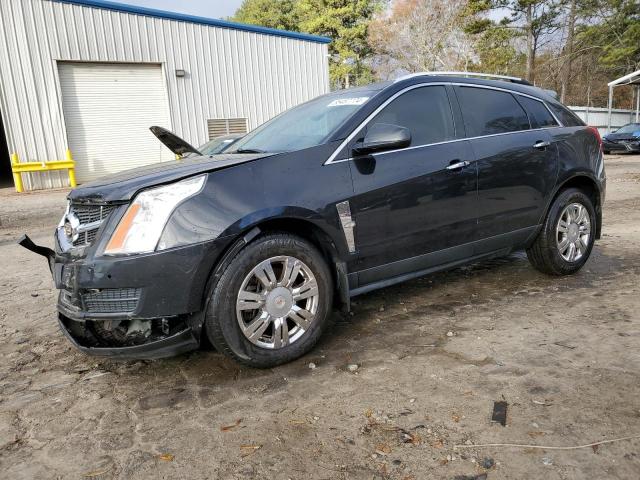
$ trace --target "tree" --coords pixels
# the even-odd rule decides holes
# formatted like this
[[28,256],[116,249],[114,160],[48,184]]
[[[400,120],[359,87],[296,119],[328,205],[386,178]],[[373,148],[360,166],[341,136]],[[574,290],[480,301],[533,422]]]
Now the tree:
[[523,57],[516,48],[516,40],[518,36],[518,32],[510,28],[506,28],[502,25],[486,17],[488,13],[493,7],[489,0],[469,0],[461,15],[462,29],[472,42],[472,46],[477,56],[477,62],[472,66],[472,70],[477,70],[487,73],[516,75],[520,73]]
[[232,18],[234,21],[331,37],[332,41],[329,45],[330,61],[330,77],[332,85],[336,87],[347,87],[353,84],[370,83],[373,79],[370,63],[373,51],[368,42],[368,27],[374,15],[386,5],[387,0],[244,0],[241,6]]
[[271,28],[288,30],[293,31],[299,31],[299,20],[295,0],[243,0],[242,4],[231,19],[231,20],[242,23],[258,25]]
[[[550,41],[552,36],[560,27],[558,20],[561,9],[560,0],[470,0],[468,10],[471,16],[476,18],[469,22],[467,31],[476,34],[480,39],[488,37],[501,38],[523,38],[525,43],[525,78],[534,83],[535,75],[536,57],[540,49]],[[485,16],[492,11],[504,11],[508,14],[498,21],[492,21]],[[496,31],[503,30],[513,33],[509,34],[504,32],[499,36]]]
[[[563,103],[573,105],[606,106],[608,97],[607,81],[640,68],[640,35],[637,30],[640,23],[640,5],[631,1],[566,0],[563,16],[564,32],[557,45],[553,45],[546,50],[537,78],[543,77],[541,82],[560,92],[560,98]],[[615,89],[616,103],[620,105],[631,105],[631,89]]]
[[460,26],[461,15],[467,0],[395,0],[390,14],[378,15],[369,27],[369,42],[378,52],[376,69],[379,75],[387,78],[402,73],[432,70],[452,70],[458,68],[466,69],[473,59],[473,54],[470,43]]
[[561,103],[565,101],[568,92],[571,74],[574,50],[574,46],[577,15],[577,0],[568,0],[568,11],[566,25],[566,40],[563,52],[563,57],[565,57],[562,67],[561,80],[561,90],[560,97]]
[[386,5],[386,0],[298,0],[297,7],[301,19],[300,26],[301,30],[306,32],[330,37],[333,41],[329,44],[330,62],[330,78],[333,85],[337,87],[348,87],[352,84],[363,84],[370,83],[373,79],[370,61],[374,52],[368,41],[368,28],[375,14]]
[[596,46],[600,64],[612,73],[622,75],[640,69],[640,3],[636,0],[601,0],[594,5],[594,16],[600,20],[581,28],[577,36],[581,42]]

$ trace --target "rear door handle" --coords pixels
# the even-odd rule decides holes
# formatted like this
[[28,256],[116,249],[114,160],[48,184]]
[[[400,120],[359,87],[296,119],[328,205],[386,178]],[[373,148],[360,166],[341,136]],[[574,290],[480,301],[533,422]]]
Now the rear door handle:
[[534,143],[533,148],[539,149],[543,149],[550,146],[550,142],[546,141],[536,141],[538,142]]
[[453,163],[446,167],[447,170],[457,170],[467,166],[471,164],[470,163],[469,161],[453,161],[456,163]]

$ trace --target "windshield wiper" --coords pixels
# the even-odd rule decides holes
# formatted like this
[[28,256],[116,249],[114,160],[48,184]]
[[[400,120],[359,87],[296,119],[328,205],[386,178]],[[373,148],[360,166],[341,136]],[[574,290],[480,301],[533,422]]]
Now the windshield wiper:
[[236,150],[233,152],[232,153],[244,154],[253,153],[267,153],[265,150],[255,149],[250,148],[246,149],[241,149],[243,148]]

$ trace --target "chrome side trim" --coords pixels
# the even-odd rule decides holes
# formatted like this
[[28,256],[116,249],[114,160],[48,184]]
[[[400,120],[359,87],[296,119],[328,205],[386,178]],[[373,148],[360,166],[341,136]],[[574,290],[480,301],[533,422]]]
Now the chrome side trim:
[[[509,135],[528,132],[537,131],[550,130],[556,128],[561,128],[558,126],[551,127],[547,127],[532,129],[515,131],[511,132],[506,132],[481,136],[462,138],[428,144],[412,146],[400,149],[390,150],[375,153],[376,156],[380,156],[401,151],[405,151],[427,147],[459,142],[470,140],[493,137]],[[353,160],[352,156],[347,158],[333,161],[332,163],[338,163]]]
[[356,224],[354,220],[352,219],[349,201],[344,201],[336,204],[336,207],[349,252],[353,254],[356,250],[354,231]]
[[451,85],[502,91],[513,94],[529,98],[542,103],[559,125],[556,126],[539,128],[479,136],[462,138],[409,147],[397,150],[391,150],[375,154],[380,155],[396,152],[400,150],[407,150],[429,146],[456,142],[494,136],[505,135],[530,131],[545,130],[565,127],[562,123],[550,109],[544,101],[536,97],[523,93],[504,88],[456,82],[432,82],[413,85],[401,90],[385,101],[354,129],[352,133],[342,141],[323,165],[328,165],[352,160],[352,157],[336,160],[335,159],[340,152],[384,107],[401,95],[408,91],[418,88],[430,86],[436,86]]

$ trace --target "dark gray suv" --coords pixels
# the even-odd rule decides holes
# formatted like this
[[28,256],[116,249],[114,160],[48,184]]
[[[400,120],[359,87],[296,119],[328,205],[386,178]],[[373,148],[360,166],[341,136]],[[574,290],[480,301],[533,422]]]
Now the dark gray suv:
[[55,251],[36,246],[25,236],[22,245],[48,257],[59,294],[58,318],[62,331],[85,353],[123,358],[160,357],[196,349],[205,337],[219,350],[248,365],[267,368],[296,358],[310,350],[327,327],[332,307],[349,308],[350,297],[428,273],[524,249],[534,267],[553,276],[571,274],[583,267],[601,233],[605,180],[601,136],[546,92],[513,78],[487,79],[467,74],[424,73],[401,78],[395,81],[331,93],[296,107],[267,122],[218,155],[197,155],[198,151],[165,129],[153,129],[177,153],[195,152],[181,161],[145,167],[81,186],[68,194],[69,207],[55,234]]

